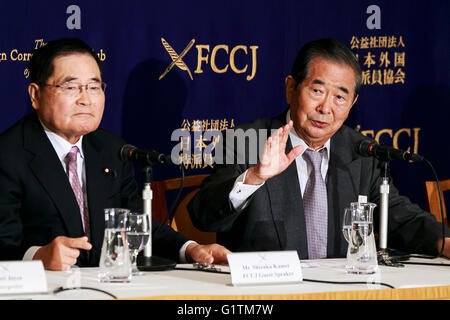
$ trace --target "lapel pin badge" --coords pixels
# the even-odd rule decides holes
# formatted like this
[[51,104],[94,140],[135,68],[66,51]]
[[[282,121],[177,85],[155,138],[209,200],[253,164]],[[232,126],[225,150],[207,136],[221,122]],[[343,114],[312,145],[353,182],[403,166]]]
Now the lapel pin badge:
[[113,176],[111,177],[116,178],[117,174],[115,170],[111,168],[106,167],[102,169],[102,171],[105,175],[109,176]]

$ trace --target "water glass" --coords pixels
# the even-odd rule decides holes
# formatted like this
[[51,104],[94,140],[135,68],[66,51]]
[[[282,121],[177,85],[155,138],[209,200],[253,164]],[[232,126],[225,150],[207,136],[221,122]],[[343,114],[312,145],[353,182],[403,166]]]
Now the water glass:
[[105,219],[105,226],[104,237],[101,254],[98,277],[100,282],[130,282],[132,277],[131,267],[126,230],[127,222],[127,217],[129,213],[129,209],[117,208],[109,208],[104,209]]
[[128,214],[127,225],[126,229],[128,242],[128,247],[130,251],[130,255],[133,275],[142,275],[143,273],[138,270],[136,262],[139,252],[143,250],[147,244],[150,238],[151,230],[150,231],[149,214],[132,212]]
[[348,223],[349,219],[351,219],[351,230],[346,229],[349,247],[347,253],[347,259],[346,272],[352,274],[370,274],[375,273],[378,269],[376,247],[373,230],[373,211],[377,204],[369,203],[361,203],[355,202],[351,204],[350,211],[347,211],[347,217],[344,216],[344,223]]
[[348,243],[350,243],[350,239],[352,226],[352,211],[350,207],[348,207],[344,209],[344,214],[343,221],[342,230],[344,237]]

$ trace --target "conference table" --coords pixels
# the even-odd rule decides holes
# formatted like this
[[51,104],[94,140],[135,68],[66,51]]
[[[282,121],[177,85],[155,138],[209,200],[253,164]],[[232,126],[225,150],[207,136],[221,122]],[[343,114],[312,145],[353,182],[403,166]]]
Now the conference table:
[[[403,267],[379,266],[379,271],[371,275],[350,275],[345,273],[345,259],[301,260],[303,282],[294,284],[281,284],[232,286],[229,266],[215,266],[216,270],[194,268],[193,264],[178,264],[174,270],[146,272],[142,275],[134,276],[130,283],[100,283],[97,277],[99,268],[74,268],[69,271],[45,271],[49,292],[37,294],[0,295],[1,300],[29,299],[36,300],[104,300],[108,299],[157,300],[243,300],[391,300],[430,299],[435,300],[450,299],[450,260],[445,258],[427,259],[413,257],[409,259]],[[70,289],[56,292],[60,288]]]

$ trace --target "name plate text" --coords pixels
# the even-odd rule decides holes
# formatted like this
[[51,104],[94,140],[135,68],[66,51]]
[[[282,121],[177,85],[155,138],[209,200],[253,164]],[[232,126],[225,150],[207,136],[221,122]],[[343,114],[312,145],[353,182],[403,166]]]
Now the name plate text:
[[230,268],[233,286],[246,285],[258,285],[296,283],[302,283],[302,272],[300,262],[297,251],[268,251],[266,252],[256,252],[232,253],[227,255],[228,261]]

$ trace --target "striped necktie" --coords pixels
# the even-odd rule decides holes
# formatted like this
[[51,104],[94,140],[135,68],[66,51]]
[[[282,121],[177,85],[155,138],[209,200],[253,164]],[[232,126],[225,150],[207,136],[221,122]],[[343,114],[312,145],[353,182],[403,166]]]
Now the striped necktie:
[[327,255],[327,223],[328,217],[327,194],[326,185],[321,173],[321,165],[324,152],[326,148],[316,151],[308,149],[303,154],[304,159],[312,165],[312,170],[308,179],[304,193],[303,198],[304,211],[306,223],[308,250],[308,259],[314,259],[325,258]]
[[80,184],[79,178],[77,172],[77,155],[79,151],[78,146],[73,146],[70,151],[65,157],[66,169],[69,180],[79,207],[85,234],[90,241],[90,232],[89,217],[88,210],[84,203],[84,194]]

